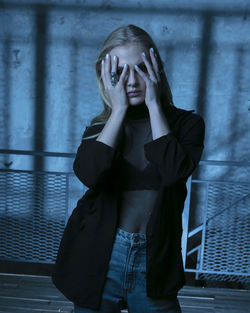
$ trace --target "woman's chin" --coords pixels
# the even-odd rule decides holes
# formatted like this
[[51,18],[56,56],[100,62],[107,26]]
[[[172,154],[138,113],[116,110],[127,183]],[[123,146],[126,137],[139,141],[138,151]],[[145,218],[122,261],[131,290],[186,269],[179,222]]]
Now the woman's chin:
[[133,98],[135,99],[130,99],[129,101],[129,105],[134,106],[139,105],[145,103],[144,99],[139,99]]

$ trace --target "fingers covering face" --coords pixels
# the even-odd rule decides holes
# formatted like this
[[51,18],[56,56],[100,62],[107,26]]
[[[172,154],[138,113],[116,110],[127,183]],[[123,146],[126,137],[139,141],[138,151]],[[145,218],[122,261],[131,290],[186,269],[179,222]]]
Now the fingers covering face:
[[[159,68],[155,53],[153,48],[150,48],[149,51],[149,55],[150,59],[146,56],[145,52],[142,53],[142,57],[147,69],[148,73],[149,74],[145,77],[144,78],[150,79],[155,82],[160,81]],[[141,73],[142,75],[142,72]]]
[[153,69],[152,66],[151,62],[149,60],[146,56],[145,52],[143,52],[142,55],[143,60],[146,66],[147,70],[148,73],[150,78],[153,79],[155,78],[155,74]]
[[[106,55],[105,59],[102,60],[101,65],[101,76],[104,86],[105,89],[110,87],[111,85],[111,72],[113,72],[117,73],[118,59],[117,55],[112,58],[111,58],[110,54],[106,54]],[[119,82],[123,83],[125,79],[128,68],[127,64],[124,65],[118,84]],[[119,74],[118,77],[119,79]]]
[[150,48],[150,54],[151,60],[153,67],[155,73],[158,81],[160,80],[159,70],[159,66],[156,58],[156,54],[154,53],[154,49],[152,48]]
[[111,71],[116,73],[117,71],[117,66],[118,60],[117,56],[113,56],[112,64],[111,69]]

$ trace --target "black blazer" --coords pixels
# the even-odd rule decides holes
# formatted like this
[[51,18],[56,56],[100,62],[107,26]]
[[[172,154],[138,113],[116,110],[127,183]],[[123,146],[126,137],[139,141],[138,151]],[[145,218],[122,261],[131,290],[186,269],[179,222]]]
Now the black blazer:
[[[67,223],[60,245],[52,278],[55,285],[68,299],[80,306],[92,309],[98,309],[99,307],[118,222],[117,215],[117,202],[119,190],[119,166],[121,159],[121,153],[118,148],[113,148],[94,139],[83,140],[78,148],[73,167],[75,173],[82,183],[89,188],[78,202]],[[182,213],[187,192],[186,187],[186,181],[198,164],[203,150],[205,127],[202,117],[194,113],[174,107],[169,107],[165,112],[172,132],[144,144],[145,157],[157,166],[162,179],[158,197],[146,230],[148,244],[146,252],[146,262],[147,296],[157,299],[170,298],[177,295],[178,290],[184,285],[185,281],[181,249],[182,223]],[[104,125],[87,126],[82,137],[88,136],[101,131]]]

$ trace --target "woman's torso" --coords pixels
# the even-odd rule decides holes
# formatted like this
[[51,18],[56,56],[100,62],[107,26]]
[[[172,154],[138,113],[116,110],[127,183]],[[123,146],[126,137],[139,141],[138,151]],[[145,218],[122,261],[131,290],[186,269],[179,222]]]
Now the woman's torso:
[[160,175],[157,170],[156,166],[149,162],[146,158],[144,151],[144,145],[148,142],[152,140],[152,132],[149,117],[143,115],[139,118],[133,119],[126,119],[124,122],[124,137],[121,151],[123,155],[121,169],[121,189],[119,201],[119,218],[118,227],[129,232],[146,233],[146,227],[159,191],[160,185]]

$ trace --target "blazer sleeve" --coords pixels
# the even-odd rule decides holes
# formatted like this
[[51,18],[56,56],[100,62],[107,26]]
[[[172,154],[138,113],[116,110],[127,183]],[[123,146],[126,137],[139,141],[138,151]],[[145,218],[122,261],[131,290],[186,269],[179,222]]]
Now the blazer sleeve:
[[107,177],[107,176],[111,174],[113,163],[118,151],[112,147],[101,142],[96,140],[96,138],[84,139],[84,138],[93,134],[93,127],[89,127],[87,126],[83,134],[81,143],[77,150],[76,156],[73,165],[73,169],[75,174],[82,183],[89,188],[94,188],[103,183]]
[[168,186],[182,180],[186,180],[192,173],[198,164],[200,160],[204,145],[203,145],[205,133],[205,123],[201,116],[194,114],[190,114],[188,118],[181,124],[178,137],[172,131],[166,135],[160,137],[144,145],[144,149],[146,157],[148,160],[157,165],[164,185]]

